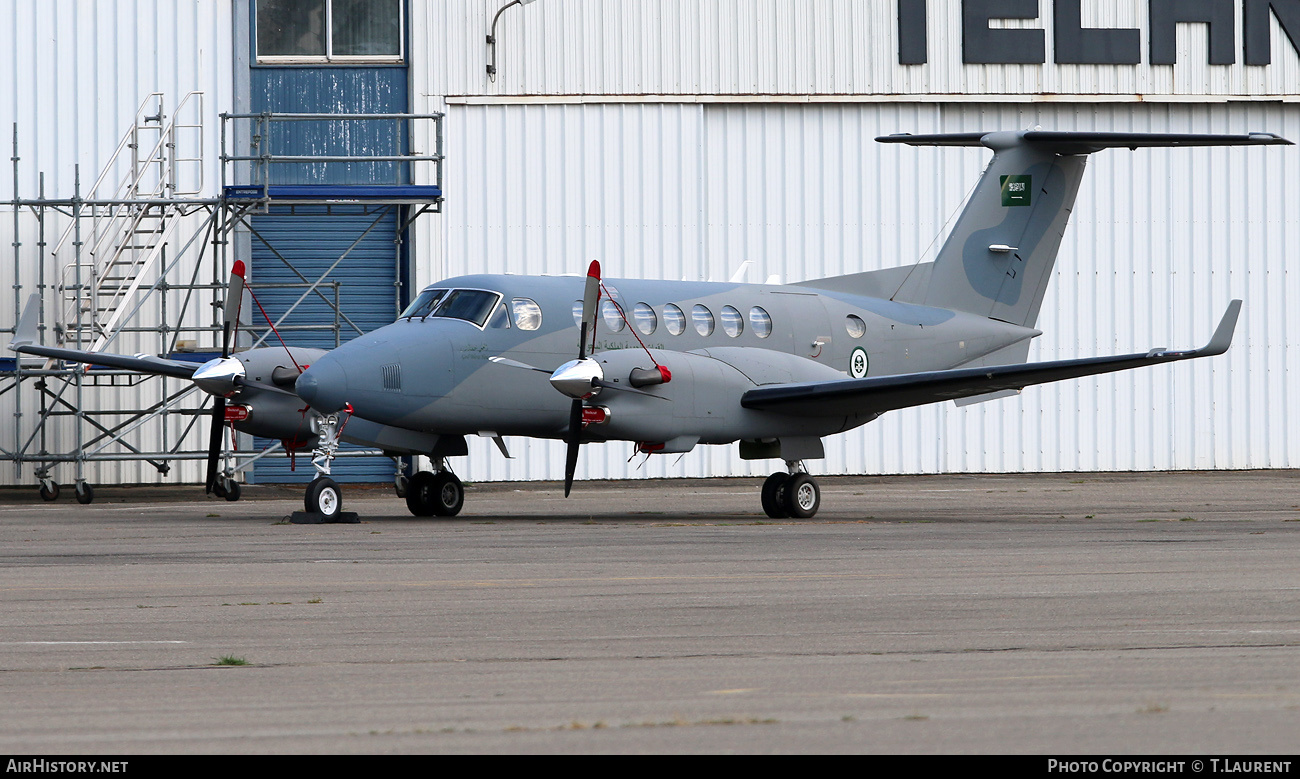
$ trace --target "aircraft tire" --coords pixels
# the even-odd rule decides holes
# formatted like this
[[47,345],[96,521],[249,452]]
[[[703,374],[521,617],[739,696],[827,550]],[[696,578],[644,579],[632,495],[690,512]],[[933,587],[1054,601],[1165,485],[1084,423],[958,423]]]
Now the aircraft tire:
[[816,514],[820,504],[820,490],[815,479],[807,474],[799,473],[791,476],[787,482],[782,497],[782,501],[789,517],[798,518],[810,518]]
[[308,486],[305,497],[305,507],[307,512],[319,514],[327,519],[337,517],[342,507],[341,491],[338,485],[328,477],[321,476],[312,481]]
[[762,488],[761,497],[762,506],[767,516],[776,519],[789,517],[783,498],[786,485],[790,478],[789,474],[782,472],[774,472],[765,481]]
[[232,479],[225,481],[225,493],[224,497],[226,501],[233,502],[240,500],[241,496],[241,486],[239,482]]
[[409,509],[413,515],[423,517],[433,516],[435,512],[433,483],[435,476],[431,471],[419,471],[411,477],[405,491],[405,500]]
[[434,513],[439,516],[454,516],[458,514],[463,506],[464,498],[464,490],[462,482],[452,473],[444,471],[434,475],[432,495],[434,508]]
[[48,487],[45,482],[42,482],[39,488],[39,494],[43,500],[48,502],[57,500],[60,492],[59,485],[54,482],[49,482]]
[[94,494],[93,489],[89,483],[82,481],[76,483],[75,490],[75,496],[78,503],[84,505],[90,504],[94,498]]

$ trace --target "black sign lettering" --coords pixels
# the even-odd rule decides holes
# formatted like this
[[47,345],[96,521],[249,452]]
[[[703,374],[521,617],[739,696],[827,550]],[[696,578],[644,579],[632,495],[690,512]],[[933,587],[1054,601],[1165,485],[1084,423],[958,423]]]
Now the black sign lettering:
[[898,21],[899,48],[898,52],[899,64],[907,65],[916,64],[925,64],[928,60],[927,35],[927,0],[899,0]]
[[993,19],[1033,19],[1038,17],[1038,0],[963,0],[963,62],[970,64],[1045,64],[1045,31],[1040,29],[990,29],[989,22]]
[[1139,64],[1141,60],[1140,30],[1135,29],[1108,29],[1086,28],[1082,26],[1082,0],[1056,0],[1054,12],[1054,57],[1057,64]]
[[[991,28],[991,20],[1039,18],[1039,0],[961,0],[963,62],[969,64],[1045,64],[1045,30],[1032,28]],[[1209,36],[1208,63],[1214,65],[1236,64],[1235,0],[1148,0],[1150,63],[1156,65],[1176,65],[1178,25],[1185,23],[1206,24]],[[1133,65],[1141,63],[1141,30],[1126,28],[1091,28],[1083,26],[1082,0],[1056,0],[1049,4],[1053,20],[1054,62],[1058,64],[1094,64]],[[1271,21],[1275,18],[1296,53],[1300,55],[1300,0],[1242,0],[1244,63],[1253,66],[1268,66],[1272,60]],[[906,66],[928,63],[928,0],[898,0],[898,63]]]
[[1271,65],[1271,38],[1270,11],[1275,15],[1293,48],[1300,53],[1300,0],[1244,0],[1244,58],[1247,65]]
[[1206,22],[1210,27],[1209,63],[1216,65],[1235,64],[1235,25],[1233,0],[1150,0],[1150,59],[1152,64],[1163,65],[1175,65],[1177,58],[1177,24],[1183,22]]

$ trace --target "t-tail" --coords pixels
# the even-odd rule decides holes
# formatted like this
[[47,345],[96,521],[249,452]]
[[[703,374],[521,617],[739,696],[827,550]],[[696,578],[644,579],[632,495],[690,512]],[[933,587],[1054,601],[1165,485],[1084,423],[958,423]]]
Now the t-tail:
[[[1034,327],[1068,221],[1077,196],[1088,155],[1111,148],[1219,146],[1244,145],[1291,145],[1287,140],[1269,133],[1234,135],[1020,131],[1009,132],[884,136],[877,141],[922,146],[989,147],[995,154],[932,266],[917,266],[923,271],[892,276],[899,281],[888,296],[900,301],[972,313],[1027,327]],[[887,274],[868,280],[872,273],[848,277],[888,291]],[[825,280],[809,283],[820,286]]]

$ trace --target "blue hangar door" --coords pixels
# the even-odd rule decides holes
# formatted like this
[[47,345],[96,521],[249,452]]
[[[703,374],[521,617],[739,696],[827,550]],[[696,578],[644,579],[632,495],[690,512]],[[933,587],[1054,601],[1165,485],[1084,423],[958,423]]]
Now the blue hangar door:
[[[250,69],[252,112],[273,117],[255,127],[260,153],[310,160],[272,164],[256,173],[254,183],[266,185],[270,199],[266,213],[251,215],[250,285],[273,321],[285,320],[280,332],[287,344],[328,349],[394,321],[402,306],[403,245],[401,233],[409,206],[400,205],[403,187],[411,183],[409,165],[391,161],[355,161],[359,158],[405,155],[411,141],[400,120],[296,119],[282,115],[404,114],[408,109],[407,70],[402,57],[389,64],[339,66],[330,62],[284,67],[262,62],[263,42],[259,36],[259,64]],[[332,464],[332,477],[341,482],[388,482],[394,477],[393,460],[382,456],[340,457]],[[299,452],[293,472],[288,458],[268,457],[254,464],[253,481],[308,483],[315,475],[308,450]],[[364,25],[334,29],[353,35],[369,32],[382,38],[391,25]],[[277,5],[259,5],[259,29],[272,30]],[[390,2],[367,5],[371,14],[402,9],[400,4]],[[258,440],[259,448],[275,442]],[[319,284],[304,297],[312,283]]]
[[[271,206],[270,213],[254,217],[249,284],[273,323],[283,319],[276,329],[288,345],[329,349],[394,321],[400,307],[399,290],[401,206],[377,205],[313,205]],[[332,465],[332,477],[341,482],[383,482],[392,480],[395,466],[390,458],[340,456]],[[268,457],[254,464],[257,483],[306,483],[315,477],[309,450],[299,451],[293,471],[290,460]],[[259,450],[275,441],[256,439]],[[279,341],[271,334],[264,345],[275,346]],[[344,451],[356,451],[356,446],[344,445]]]

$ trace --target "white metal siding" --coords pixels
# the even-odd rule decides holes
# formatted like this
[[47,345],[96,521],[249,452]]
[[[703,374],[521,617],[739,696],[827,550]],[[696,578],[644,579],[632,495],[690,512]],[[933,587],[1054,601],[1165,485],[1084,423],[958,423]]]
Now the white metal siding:
[[[233,66],[232,3],[227,0],[41,0],[0,0],[0,28],[9,30],[0,58],[0,120],[6,162],[10,152],[14,122],[18,122],[20,167],[19,192],[24,197],[37,197],[38,172],[44,172],[47,197],[72,197],[74,190],[74,166],[80,163],[83,192],[94,182],[145,98],[152,92],[166,93],[168,114],[188,91],[205,92],[205,194],[214,196],[217,185],[218,112],[231,110]],[[0,178],[0,201],[13,198],[13,178],[8,167]]]

